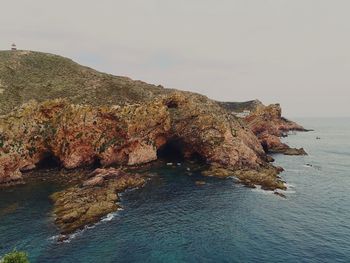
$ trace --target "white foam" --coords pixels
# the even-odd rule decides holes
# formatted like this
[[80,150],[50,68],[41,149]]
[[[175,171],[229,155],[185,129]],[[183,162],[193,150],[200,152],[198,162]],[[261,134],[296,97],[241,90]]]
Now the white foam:
[[116,216],[116,212],[111,213],[107,214],[104,218],[101,219],[101,222],[106,222],[110,221]]
[[295,194],[297,192],[293,190],[286,190],[280,193],[292,194]]
[[278,189],[274,191],[270,190],[263,190],[261,187],[261,185],[254,185],[257,187],[251,189],[252,191],[267,195],[270,194],[274,194],[275,192],[283,194],[294,194],[297,192],[294,190],[288,189],[291,188],[293,189],[295,187],[294,185],[285,183],[284,185],[287,187],[287,190],[284,190]]
[[85,227],[83,228],[85,229],[79,230],[69,235],[68,238],[62,241],[64,243],[69,243],[75,238],[78,236],[80,236],[86,229],[90,229],[94,227],[94,226],[89,227],[87,226]]
[[304,164],[303,167],[312,168],[314,167],[311,165]]
[[252,191],[264,194],[274,194],[274,191],[268,190],[263,190],[261,187],[261,185],[256,185],[255,184],[256,188],[252,188]]
[[48,240],[53,241],[59,240],[57,239],[61,236],[59,235],[55,235],[53,236],[48,238]]
[[84,228],[73,233],[68,235],[56,235],[48,238],[48,240],[54,241],[55,242],[59,241],[59,239],[63,237],[64,238],[66,238],[60,242],[67,243],[69,243],[76,237],[80,235],[86,230],[95,228],[96,226],[102,224],[100,223],[108,222],[112,220],[117,216],[118,212],[123,210],[123,208],[119,207],[116,212],[113,212],[108,214],[95,224],[85,226]]
[[295,185],[286,183],[284,183],[284,186],[288,188],[286,189],[291,188],[295,188]]
[[[56,235],[52,237],[51,237],[48,239],[56,242],[69,243],[76,237],[82,234],[85,230],[86,229],[88,229],[88,227],[85,227],[85,228],[81,230],[77,230],[77,231],[69,235]],[[61,238],[65,238],[63,240],[59,241]],[[91,226],[90,228],[92,228]]]
[[118,211],[120,211],[124,210],[123,208],[119,207],[116,212],[113,212],[108,214],[97,223],[95,224],[99,224],[101,222],[106,222],[110,221],[116,217],[118,213]]

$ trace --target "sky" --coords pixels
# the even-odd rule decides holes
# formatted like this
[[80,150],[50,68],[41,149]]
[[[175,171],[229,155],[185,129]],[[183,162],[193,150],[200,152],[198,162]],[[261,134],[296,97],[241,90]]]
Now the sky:
[[126,76],[166,87],[192,91],[204,94],[213,99],[224,101],[244,101],[259,98],[264,104],[281,103],[283,110],[283,114],[288,117],[350,117],[350,0],[344,0],[123,0],[54,0],[0,0],[0,50],[9,49],[13,41],[19,49],[42,51],[69,57],[77,62],[111,74]]

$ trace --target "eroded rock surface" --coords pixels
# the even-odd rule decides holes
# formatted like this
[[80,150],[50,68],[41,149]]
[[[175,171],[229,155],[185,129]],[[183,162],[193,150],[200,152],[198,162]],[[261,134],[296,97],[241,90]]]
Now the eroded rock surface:
[[217,164],[234,169],[245,168],[256,169],[265,163],[265,154],[256,136],[247,128],[213,101],[204,96],[183,92],[173,92],[168,95],[159,97],[151,102],[126,106],[96,107],[85,105],[75,105],[60,99],[38,103],[33,101],[26,104],[7,115],[0,117],[1,146],[0,151],[0,183],[20,182],[22,172],[34,168],[47,158],[55,159],[64,168],[71,169],[93,164],[97,162],[103,166],[116,165],[137,165],[149,162],[157,159],[157,151],[170,142],[174,142],[186,159],[197,155],[209,164]]
[[254,189],[256,185],[260,185],[264,190],[270,190],[281,189],[285,191],[286,187],[284,183],[280,178],[278,174],[284,170],[279,167],[275,167],[271,165],[266,165],[257,169],[245,169],[247,168],[232,170],[226,168],[215,166],[211,166],[209,169],[202,172],[203,176],[213,176],[221,178],[225,178],[233,176],[239,179],[241,183]]
[[97,169],[92,173],[91,173],[89,178],[84,181],[80,185],[74,186],[60,192],[54,193],[51,197],[54,202],[55,223],[59,226],[61,234],[64,235],[71,233],[88,225],[95,223],[107,214],[117,210],[119,206],[117,203],[119,199],[118,193],[130,188],[140,187],[144,185],[147,180],[139,174],[130,174],[118,169],[111,168],[107,169]]
[[276,153],[282,153],[288,155],[307,155],[304,149],[299,149],[291,148],[287,145],[281,142],[280,136],[281,137],[287,136],[288,132],[293,131],[307,131],[302,126],[283,117],[281,113],[281,108],[279,104],[272,104],[268,106],[264,106],[261,102],[255,105],[255,106],[248,116],[243,119],[243,120],[258,138],[264,148],[265,152]]

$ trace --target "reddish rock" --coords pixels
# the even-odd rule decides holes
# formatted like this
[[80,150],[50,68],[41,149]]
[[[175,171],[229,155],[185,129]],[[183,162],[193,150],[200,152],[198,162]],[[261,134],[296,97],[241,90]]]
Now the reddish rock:
[[20,169],[20,157],[16,154],[9,154],[7,155],[3,155],[3,156],[0,160],[0,184],[6,185],[10,185],[14,183],[15,182],[19,183],[23,183],[21,174]]
[[252,131],[259,139],[263,147],[266,152],[277,153],[283,153],[287,155],[306,155],[306,153],[303,149],[299,149],[291,148],[287,145],[281,142],[280,137],[285,137],[289,131],[306,131],[303,127],[294,122],[288,120],[282,117],[281,112],[281,108],[279,104],[272,104],[268,106],[263,106],[262,104],[258,107],[248,116],[244,120]]
[[33,167],[48,156],[53,156],[64,168],[71,169],[88,165],[99,162],[103,165],[137,165],[146,163],[157,159],[157,150],[169,142],[175,142],[184,157],[200,156],[207,163],[220,165],[232,169],[247,168],[256,169],[265,163],[265,154],[256,136],[215,102],[203,96],[184,92],[173,92],[158,98],[151,102],[121,107],[96,107],[85,105],[73,105],[64,100],[54,100],[41,103],[31,102],[26,104],[7,115],[0,117],[0,127],[4,143],[0,151],[0,162],[1,166],[0,177],[1,182],[14,181],[21,179],[21,172]]

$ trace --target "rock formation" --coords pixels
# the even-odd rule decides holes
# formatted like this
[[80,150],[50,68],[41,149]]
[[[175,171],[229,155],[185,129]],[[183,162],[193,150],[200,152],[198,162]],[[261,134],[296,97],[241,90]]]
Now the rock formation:
[[262,145],[267,152],[274,153],[283,153],[287,155],[307,155],[303,148],[299,149],[291,148],[287,145],[281,142],[280,137],[286,136],[289,131],[306,131],[304,128],[296,123],[286,119],[282,117],[281,112],[281,108],[279,104],[271,104],[271,105],[259,108],[251,113],[245,120],[248,125],[253,132],[259,139]]
[[288,155],[306,155],[305,149],[301,148],[299,149],[291,148],[287,145],[281,142],[280,137],[287,136],[288,132],[293,131],[308,131],[302,127],[302,126],[283,117],[282,116],[280,104],[273,104],[266,106],[259,101],[255,100],[241,103],[233,102],[220,102],[220,105],[233,114],[241,113],[241,112],[245,111],[249,114],[241,119],[253,132],[258,138],[264,149],[268,153],[282,153]]
[[232,169],[250,168],[255,169],[265,165],[265,154],[258,140],[250,130],[243,126],[214,102],[203,96],[184,92],[175,92],[141,105],[102,107],[96,107],[85,105],[75,105],[60,99],[41,103],[31,102],[0,118],[0,126],[3,142],[0,152],[0,175],[1,183],[13,183],[22,179],[21,172],[33,169],[47,158],[53,158],[63,167],[69,169],[99,163],[103,166],[118,165],[137,165],[149,162],[157,159],[157,151],[171,142],[176,142],[177,148],[187,158],[198,156],[210,165],[216,164]]
[[[138,187],[146,183],[143,176],[108,167],[140,166],[160,158],[164,153],[179,154],[182,158],[196,160],[203,166],[203,175],[208,176],[227,177],[234,176],[250,188],[259,183],[263,189],[273,190],[286,188],[278,175],[283,169],[269,164],[274,159],[266,155],[266,152],[282,152],[286,154],[304,154],[303,149],[291,149],[280,141],[279,137],[291,130],[304,130],[301,126],[282,118],[279,105],[264,106],[259,100],[243,104],[235,103],[219,103],[201,95],[189,92],[171,90],[122,77],[107,75],[79,65],[67,59],[52,55],[27,51],[18,51],[10,53],[0,52],[0,171],[0,185],[13,185],[25,182],[25,172],[39,167],[46,163],[53,163],[61,168],[70,169],[89,166],[100,167],[87,177],[83,176],[69,188],[53,195],[56,222],[64,235],[95,222],[105,215],[117,209],[118,193],[128,188]],[[245,119],[238,118],[231,113],[233,109],[245,109],[248,106],[252,113]]]
[[54,212],[56,217],[55,222],[60,228],[61,234],[64,235],[71,233],[88,225],[96,222],[109,213],[116,211],[120,206],[116,203],[119,199],[118,193],[130,188],[140,187],[144,185],[145,181],[144,177],[138,174],[133,174],[131,175],[120,170],[111,168],[109,169],[97,169],[92,173],[91,173],[89,178],[80,185],[74,186],[60,192],[54,193],[51,197],[54,202]]

